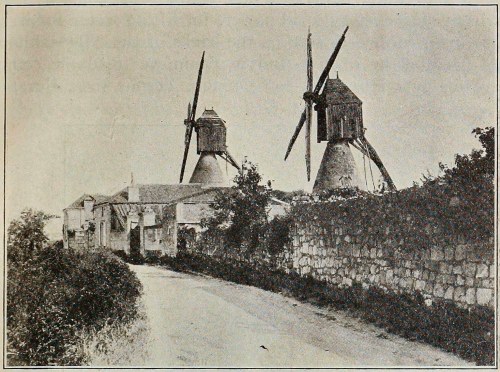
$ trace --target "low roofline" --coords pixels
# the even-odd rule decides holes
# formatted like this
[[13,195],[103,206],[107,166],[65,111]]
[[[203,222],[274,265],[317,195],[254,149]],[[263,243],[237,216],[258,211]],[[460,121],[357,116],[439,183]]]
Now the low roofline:
[[[106,200],[99,203],[94,203],[94,209],[98,206],[106,205],[106,204],[110,205],[114,205],[118,204],[122,205],[127,204],[152,204],[157,205],[161,204],[170,205],[175,204],[189,198],[197,196],[202,195],[211,191],[222,189],[229,189],[229,187],[219,186],[212,186],[208,185],[204,187],[201,187],[201,191],[196,193],[192,194],[176,199],[165,202],[155,202],[137,201],[131,202],[127,201],[113,202],[109,200]],[[183,185],[183,184],[151,184],[151,185],[174,186]],[[113,197],[117,194],[126,190],[129,187],[127,187],[117,192],[108,198],[109,199]],[[184,184],[186,185],[203,185],[200,183],[194,183],[192,184]],[[142,185],[136,185],[137,187]]]
[[167,203],[168,206],[176,204],[181,202],[192,197],[194,197],[202,195],[212,191],[218,191],[216,190],[220,188],[215,187],[213,188],[208,188],[204,189],[200,192],[190,195],[173,200],[171,202]]
[[277,202],[279,204],[287,205],[291,205],[290,203],[283,201],[273,197],[271,197],[270,200]]

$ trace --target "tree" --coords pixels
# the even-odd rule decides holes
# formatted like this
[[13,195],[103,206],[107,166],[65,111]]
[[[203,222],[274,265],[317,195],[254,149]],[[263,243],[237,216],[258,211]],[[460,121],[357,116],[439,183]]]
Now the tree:
[[482,149],[473,149],[470,155],[455,155],[455,166],[452,168],[440,163],[440,167],[444,174],[445,178],[449,180],[465,180],[476,181],[485,178],[483,177],[493,176],[495,165],[495,132],[493,127],[487,127],[485,128],[475,128],[472,132],[479,140],[482,146]]
[[258,172],[257,166],[251,162],[245,161],[240,172],[234,179],[235,184],[229,192],[225,191],[218,191],[213,208],[215,214],[211,217],[202,221],[203,227],[208,227],[209,233],[213,233],[222,232],[223,240],[228,248],[238,250],[248,255],[252,253],[264,237],[267,220],[267,207],[269,203],[272,191],[270,185],[261,185],[262,177]]
[[47,214],[41,211],[36,211],[32,209],[26,209],[21,212],[20,218],[12,221],[8,227],[7,250],[8,260],[9,264],[13,264],[24,261],[32,254],[46,246],[49,239],[45,234],[44,229],[48,221],[58,216]]

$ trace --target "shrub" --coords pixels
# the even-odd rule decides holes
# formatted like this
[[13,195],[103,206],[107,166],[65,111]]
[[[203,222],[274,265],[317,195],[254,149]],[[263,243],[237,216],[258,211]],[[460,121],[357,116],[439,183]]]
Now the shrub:
[[283,216],[277,216],[267,224],[268,227],[265,240],[265,249],[272,257],[276,257],[282,254],[285,248],[290,244],[291,240],[291,234],[290,234],[293,221],[290,216],[287,215]]
[[31,365],[78,365],[86,362],[86,356],[80,352],[81,337],[84,332],[96,332],[107,325],[120,323],[124,324],[134,319],[137,313],[136,302],[140,295],[141,285],[135,275],[124,262],[107,252],[91,253],[81,253],[63,249],[60,245],[48,246],[46,237],[43,232],[44,221],[48,220],[42,212],[27,211],[23,213],[20,220],[13,221],[9,228],[7,274],[7,336],[9,352],[14,353],[21,363]]

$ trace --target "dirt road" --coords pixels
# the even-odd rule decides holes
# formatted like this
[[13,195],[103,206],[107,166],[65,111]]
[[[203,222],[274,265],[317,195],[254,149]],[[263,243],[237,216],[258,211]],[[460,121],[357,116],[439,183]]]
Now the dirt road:
[[337,312],[327,311],[277,294],[264,291],[253,287],[238,285],[202,276],[178,273],[155,267],[143,266],[130,266],[137,274],[144,286],[143,302],[150,328],[147,346],[148,355],[145,364],[149,366],[204,366],[265,367],[284,366],[295,367],[394,366],[471,365],[455,356],[426,345],[408,341],[386,333],[382,330]]

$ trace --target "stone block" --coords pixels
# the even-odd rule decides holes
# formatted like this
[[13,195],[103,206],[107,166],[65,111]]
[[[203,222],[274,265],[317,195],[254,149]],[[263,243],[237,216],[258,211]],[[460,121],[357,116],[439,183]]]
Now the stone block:
[[361,255],[361,248],[360,250],[359,246],[354,246],[352,252],[353,257],[360,257]]
[[434,288],[433,295],[436,297],[442,298],[444,295],[444,291],[445,293],[444,286],[443,288],[442,284],[438,283],[439,284],[436,284]]
[[465,288],[463,287],[459,287],[455,288],[453,297],[454,301],[459,302],[465,302]]
[[351,237],[349,235],[345,235],[344,237],[344,241],[348,243],[352,242],[351,241]]
[[490,265],[489,271],[490,277],[490,278],[494,278],[495,276],[495,265]]
[[469,287],[473,287],[474,285],[474,279],[472,278],[467,277],[465,280],[465,286]]
[[434,272],[440,271],[439,270],[439,266],[440,262],[438,261],[428,261],[427,266],[428,269]]
[[444,274],[451,274],[452,272],[452,266],[444,262],[440,262],[440,266],[439,271]]
[[490,278],[486,278],[488,279],[482,279],[481,282],[481,287],[494,289],[494,279]]
[[437,274],[435,279],[436,283],[442,284],[446,283],[446,276],[443,274]]
[[426,283],[424,280],[417,280],[415,284],[415,290],[422,291],[424,290]]
[[377,257],[379,258],[383,257],[383,251],[380,247],[378,250],[377,248]]
[[464,268],[464,272],[467,277],[474,278],[476,273],[476,264],[474,263],[465,263]]
[[463,269],[462,266],[458,265],[454,266],[453,267],[453,274],[461,274],[463,273]]
[[352,286],[352,279],[345,277],[342,279],[342,283],[343,285]]
[[414,278],[410,278],[408,279],[407,280],[407,288],[412,290],[414,289],[416,280]]
[[476,289],[474,288],[468,288],[466,291],[465,298],[465,302],[470,305],[475,304],[476,300]]
[[476,277],[479,278],[487,278],[489,275],[488,270],[488,266],[484,264],[479,264],[477,267]]
[[444,251],[445,255],[445,260],[453,260],[454,258],[454,248],[452,247],[446,247]]
[[453,298],[454,291],[454,287],[453,286],[449,286],[445,292],[444,297],[445,299],[452,300]]
[[390,283],[393,281],[394,275],[394,271],[392,270],[387,270],[386,273],[386,281]]
[[492,289],[482,288],[478,288],[477,291],[477,303],[480,305],[488,305],[491,300],[493,297],[493,291]]
[[461,244],[462,245],[457,245],[457,247],[455,249],[455,260],[460,261],[464,260],[466,257],[466,255],[467,249],[465,245]]
[[386,278],[387,274],[386,271],[382,271],[379,275],[380,275],[380,284],[384,286],[387,284],[387,280]]
[[376,248],[372,248],[370,251],[370,258],[374,259],[375,257],[376,259],[377,252]]
[[431,260],[436,261],[440,261],[444,259],[444,253],[442,248],[437,246],[433,246],[431,249]]
[[465,280],[463,276],[461,275],[457,275],[456,278],[456,284],[460,286],[463,286],[465,284]]
[[433,293],[433,288],[434,288],[432,283],[431,282],[427,282],[424,289],[426,293]]

